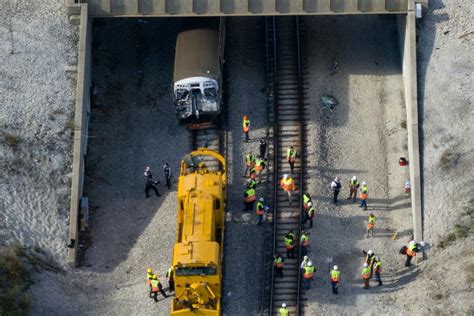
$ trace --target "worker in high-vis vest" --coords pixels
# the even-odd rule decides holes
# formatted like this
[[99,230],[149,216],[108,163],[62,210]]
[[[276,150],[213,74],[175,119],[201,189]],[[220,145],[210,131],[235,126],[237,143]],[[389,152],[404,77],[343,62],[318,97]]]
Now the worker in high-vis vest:
[[357,195],[357,191],[358,191],[360,185],[358,180],[356,176],[353,176],[349,182],[350,194],[348,198],[347,198],[348,200],[353,199],[354,202],[356,202]]
[[245,157],[245,161],[246,167],[244,174],[244,177],[246,177],[248,171],[255,166],[256,159],[255,158],[253,154],[249,152]]
[[381,261],[379,257],[375,257],[375,263],[373,269],[373,271],[375,275],[375,280],[379,283],[378,286],[382,286],[383,284],[381,278],[382,269],[382,265]]
[[251,188],[247,188],[245,192],[244,193],[244,201],[245,207],[244,211],[253,211],[254,205],[255,200],[256,202],[256,193],[255,189]]
[[309,245],[310,245],[309,237],[307,233],[303,230],[302,230],[300,239],[300,243],[301,253],[303,256],[307,254]]
[[246,189],[256,189],[257,183],[254,179],[249,178],[247,181],[246,187],[248,188]]
[[258,158],[257,158],[255,163],[255,167],[257,179],[258,183],[261,183],[261,175],[266,166],[264,159]]
[[289,231],[284,237],[284,241],[287,253],[287,258],[295,258],[295,235],[293,230],[289,230]]
[[367,233],[366,238],[370,237],[369,236],[370,234],[373,238],[374,234],[374,230],[376,221],[376,216],[372,213],[369,214],[369,215],[367,227]]
[[166,299],[167,296],[164,290],[163,289],[161,282],[158,279],[156,274],[154,274],[151,281],[150,293],[150,297],[153,297],[156,303],[157,301],[158,303],[157,295],[159,291]]
[[283,278],[283,272],[284,262],[284,258],[277,252],[274,257],[274,267],[276,276],[280,276],[280,278]]
[[250,120],[248,115],[244,115],[243,118],[243,122],[242,124],[245,141],[246,142],[250,141],[249,140],[250,124]]
[[304,210],[302,221],[302,225],[304,225],[308,220],[310,223],[309,229],[310,227],[310,230],[313,226],[313,218],[315,214],[315,208],[312,201],[309,201],[308,204],[308,208]]
[[338,294],[338,290],[340,279],[340,273],[339,269],[337,265],[334,265],[332,270],[330,272],[330,280],[332,287],[332,293],[336,295]]
[[304,193],[303,196],[303,205],[304,209],[308,209],[309,208],[308,203],[311,202],[312,202],[311,195],[310,197],[309,193]]
[[294,172],[294,166],[296,159],[297,153],[293,146],[289,146],[291,147],[287,150],[287,161],[290,167],[291,173],[292,175]]
[[290,206],[292,203],[292,192],[295,191],[295,183],[293,179],[288,174],[284,174],[284,176],[282,179],[281,178],[280,185],[287,194],[288,194]]
[[310,261],[303,269],[303,279],[304,287],[307,291],[311,286],[311,281],[313,278],[314,274],[316,270],[312,262]]
[[413,257],[415,257],[417,252],[419,251],[418,247],[419,247],[416,241],[413,240],[409,242],[409,243],[406,247],[406,261],[405,266],[408,267],[411,265],[411,261]]
[[169,290],[170,292],[174,292],[175,291],[174,286],[174,270],[172,266],[170,266],[166,274],[166,276],[168,283]]
[[286,304],[284,302],[279,310],[279,316],[289,316],[289,311]]
[[364,207],[364,210],[367,210],[367,203],[368,195],[369,191],[367,183],[365,181],[361,183],[360,195],[359,193],[360,204],[359,207]]
[[264,217],[266,210],[266,206],[264,202],[265,201],[263,197],[260,197],[256,204],[256,211],[257,221],[257,225],[262,225],[263,223]]
[[[146,277],[147,277],[146,283],[149,288],[151,286],[151,282],[153,277],[153,270],[150,268],[147,269],[147,273]],[[150,296],[151,298],[151,293]]]
[[363,268],[361,274],[361,278],[363,279],[364,285],[364,289],[369,289],[370,285],[369,286],[369,282],[371,275],[371,270],[370,266],[366,263],[364,263]]
[[370,269],[370,277],[372,277],[374,261],[375,261],[375,253],[371,250],[367,250],[369,251],[364,251],[362,252],[366,255],[366,259],[365,261],[368,265]]

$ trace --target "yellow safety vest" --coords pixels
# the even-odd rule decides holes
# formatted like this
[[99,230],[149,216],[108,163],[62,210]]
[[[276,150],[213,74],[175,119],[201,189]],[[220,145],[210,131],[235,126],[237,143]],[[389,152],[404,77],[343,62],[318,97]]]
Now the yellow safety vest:
[[289,316],[289,310],[286,308],[281,307],[279,310],[280,316]]
[[332,270],[330,273],[331,281],[335,282],[339,282],[340,278],[340,271],[336,270]]
[[315,267],[313,266],[309,267],[311,266],[306,266],[304,267],[304,271],[303,278],[304,278],[308,279],[313,277],[315,271]]
[[363,269],[361,274],[362,278],[366,280],[370,278],[370,267],[370,266]]

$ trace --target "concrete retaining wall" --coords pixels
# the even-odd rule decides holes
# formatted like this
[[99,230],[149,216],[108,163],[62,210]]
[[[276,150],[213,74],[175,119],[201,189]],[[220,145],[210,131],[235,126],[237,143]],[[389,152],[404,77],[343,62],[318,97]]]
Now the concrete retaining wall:
[[417,87],[416,46],[416,21],[414,9],[414,3],[410,2],[409,12],[405,15],[401,15],[397,17],[399,30],[400,48],[402,59],[403,78],[404,82],[405,101],[407,113],[408,147],[411,188],[411,197],[414,239],[418,241],[423,240],[422,213],[421,188],[420,165],[418,119]]
[[74,129],[73,160],[73,173],[71,187],[71,197],[69,227],[69,247],[66,261],[69,266],[74,267],[76,266],[79,237],[79,211],[81,199],[83,195],[83,188],[85,165],[85,158],[87,150],[88,125],[90,112],[90,95],[91,81],[92,59],[91,51],[92,43],[92,33],[91,22],[88,17],[87,4],[80,4],[80,14],[78,18],[80,24],[79,29],[78,61],[77,68],[77,78]]

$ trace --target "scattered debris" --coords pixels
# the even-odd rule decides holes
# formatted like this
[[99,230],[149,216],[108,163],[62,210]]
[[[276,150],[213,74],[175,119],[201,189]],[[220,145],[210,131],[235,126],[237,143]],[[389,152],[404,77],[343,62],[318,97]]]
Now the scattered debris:
[[470,32],[465,33],[459,36],[458,39],[460,39],[470,35],[474,33],[474,31],[470,31]]
[[338,106],[338,102],[337,100],[334,96],[328,95],[323,95],[320,99],[320,103],[324,110],[325,109],[329,110],[332,112],[334,109],[337,104]]

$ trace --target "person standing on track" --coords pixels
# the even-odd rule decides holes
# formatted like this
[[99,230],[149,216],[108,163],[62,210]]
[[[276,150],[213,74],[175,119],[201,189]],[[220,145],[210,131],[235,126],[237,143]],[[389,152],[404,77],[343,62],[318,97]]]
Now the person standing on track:
[[338,200],[338,196],[340,192],[342,186],[338,177],[335,177],[331,184],[331,188],[333,191],[333,203],[337,205]]
[[371,213],[369,215],[367,227],[367,233],[366,238],[369,238],[369,233],[373,238],[374,236],[374,231],[376,220],[375,214]]
[[255,189],[251,188],[247,188],[244,194],[244,201],[245,207],[244,211],[253,211],[254,205],[255,200],[256,202],[256,193]]
[[166,186],[167,186],[169,190],[171,186],[171,181],[172,173],[168,163],[166,162],[164,166],[163,165],[163,170],[166,181]]
[[295,258],[295,235],[293,230],[289,230],[289,231],[284,237],[284,241],[287,252],[287,258]]
[[255,167],[257,179],[257,181],[260,185],[261,181],[261,175],[266,166],[265,160],[261,158],[257,158],[255,163]]
[[250,152],[245,156],[245,160],[246,168],[244,174],[244,179],[246,176],[248,171],[252,169],[255,165],[255,158],[251,152]]
[[145,190],[146,198],[148,198],[150,197],[149,192],[151,188],[159,198],[160,195],[161,196],[158,191],[158,190],[155,185],[156,185],[160,182],[158,181],[154,182],[152,178],[151,168],[148,165],[144,173],[145,181]]
[[283,278],[284,259],[281,255],[277,252],[274,257],[274,262],[275,274],[281,278]]
[[353,176],[349,182],[350,194],[348,198],[346,199],[350,200],[352,198],[355,204],[356,201],[358,189],[360,185],[358,180],[356,176]]
[[309,201],[308,204],[308,208],[303,210],[305,211],[304,212],[302,221],[302,225],[304,225],[308,220],[310,223],[309,229],[310,227],[310,230],[313,226],[313,218],[315,214],[315,209],[313,203],[314,202]]
[[330,279],[332,287],[332,293],[336,295],[338,294],[338,290],[340,279],[340,273],[339,269],[337,265],[334,265],[332,270],[330,272]]
[[261,139],[259,144],[259,148],[260,156],[259,156],[261,159],[265,159],[267,144],[265,139]]
[[291,173],[292,175],[294,172],[294,166],[296,159],[297,154],[296,150],[294,150],[293,146],[289,146],[291,147],[287,150],[287,160],[290,167]]
[[361,183],[361,188],[359,197],[360,201],[360,203],[359,207],[363,207],[365,211],[366,209],[367,211],[367,202],[369,190],[368,188],[367,181],[366,183],[365,181]]
[[250,123],[250,120],[248,115],[244,115],[243,118],[243,125],[244,141],[247,142],[249,141]]
[[282,179],[281,178],[280,185],[286,193],[287,192],[289,199],[289,203],[291,206],[292,202],[292,192],[295,191],[295,183],[293,179],[287,174],[286,173]]
[[311,280],[313,280],[313,277],[316,270],[312,262],[310,260],[307,265],[303,268],[303,277],[304,287],[306,290],[310,289],[311,285]]
[[303,205],[304,209],[308,209],[309,208],[308,203],[312,201],[311,196],[310,197],[309,193],[304,193],[303,196]]
[[246,187],[249,189],[256,189],[257,183],[254,179],[249,178],[247,181]]
[[283,303],[280,309],[279,310],[279,316],[289,316],[289,311],[287,307],[286,303]]
[[264,203],[265,201],[263,197],[261,197],[256,204],[256,205],[257,225],[261,225],[263,224],[264,216],[267,210],[268,210],[268,206]]

